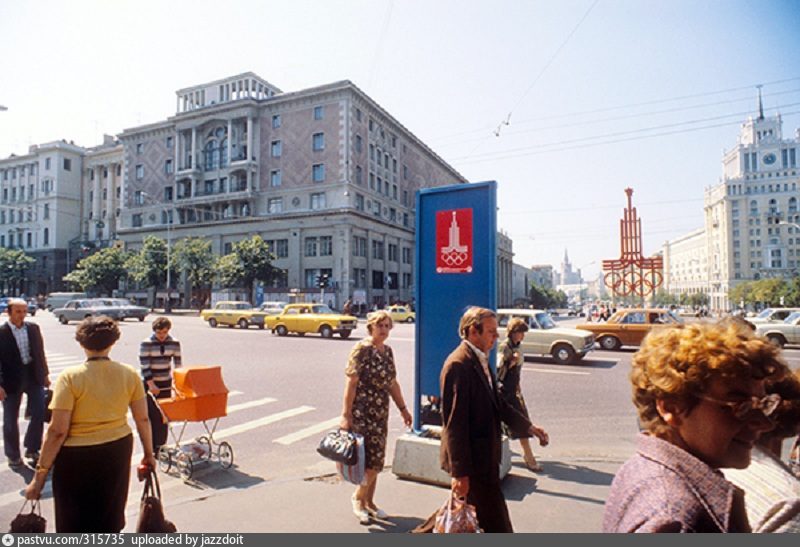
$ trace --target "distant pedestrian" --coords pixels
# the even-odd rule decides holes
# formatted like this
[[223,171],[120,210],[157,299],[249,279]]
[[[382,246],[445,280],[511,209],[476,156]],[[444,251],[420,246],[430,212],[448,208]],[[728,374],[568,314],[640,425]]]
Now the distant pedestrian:
[[780,374],[785,367],[780,361],[777,348],[736,322],[684,324],[651,331],[633,358],[631,378],[634,400],[644,432],[637,437],[637,453],[622,466],[614,478],[605,506],[603,532],[747,532],[751,530],[745,510],[744,493],[724,478],[719,468],[746,468],[751,461],[751,450],[759,435],[773,427],[770,418],[780,400],[765,393],[765,380]]
[[[165,317],[157,317],[152,324],[153,334],[140,343],[139,359],[145,387],[156,399],[163,399],[170,398],[172,394],[173,378],[172,369],[181,367],[181,343],[170,335],[172,325],[170,320]],[[157,455],[160,447],[166,443],[168,428],[155,401],[148,397],[148,413],[151,425],[154,450]]]
[[365,449],[365,479],[352,496],[352,509],[361,524],[369,524],[371,518],[385,519],[388,514],[376,505],[374,499],[378,475],[384,466],[386,442],[388,433],[389,402],[390,396],[400,412],[406,427],[412,426],[412,417],[405,402],[400,385],[396,377],[396,370],[392,348],[385,343],[393,326],[392,320],[387,311],[379,311],[371,316],[366,324],[369,337],[358,342],[351,351],[345,373],[347,377],[343,400],[340,428],[364,435]]
[[20,450],[19,427],[18,423],[22,394],[27,396],[31,418],[24,437],[25,457],[33,467],[37,465],[42,442],[45,407],[44,388],[50,385],[49,373],[41,331],[38,325],[24,320],[27,314],[27,302],[18,298],[11,298],[7,305],[8,321],[0,327],[0,398],[3,408],[3,427],[4,451],[10,467],[17,468],[23,466]]
[[38,499],[52,467],[52,483],[57,533],[97,532],[117,533],[124,527],[133,447],[133,436],[127,420],[127,411],[131,411],[143,449],[142,464],[155,468],[150,429],[142,384],[134,367],[111,360],[108,353],[121,335],[117,323],[107,316],[86,318],[77,328],[75,337],[86,355],[85,363],[64,369],[56,381],[51,405],[52,417],[34,476],[24,492],[28,500]]
[[[530,419],[526,404],[521,389],[521,372],[524,359],[520,346],[529,326],[520,318],[512,318],[508,323],[506,330],[508,338],[502,342],[498,350],[499,360],[497,377],[500,394],[507,404]],[[529,440],[532,436],[536,436],[543,447],[549,443],[549,437],[545,430],[534,425],[532,435],[528,428],[521,430],[506,428],[510,438],[519,440],[523,453],[524,461],[528,469],[535,472],[541,472],[543,469],[536,459],[531,448]]]
[[352,303],[350,299],[347,299],[343,306],[342,314],[346,315],[351,315],[352,309]]

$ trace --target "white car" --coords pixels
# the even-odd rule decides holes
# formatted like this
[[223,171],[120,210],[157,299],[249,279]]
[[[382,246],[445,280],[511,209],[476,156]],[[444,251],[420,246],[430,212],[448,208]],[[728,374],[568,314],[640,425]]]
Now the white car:
[[547,311],[531,309],[497,309],[497,316],[501,340],[506,337],[505,328],[511,318],[518,317],[524,320],[529,328],[521,344],[523,355],[550,355],[558,364],[573,364],[578,362],[594,347],[595,337],[591,332],[570,328],[563,328],[556,325]]
[[781,323],[794,312],[800,311],[800,308],[766,308],[755,316],[753,317],[749,317],[745,319],[753,325],[772,323]]
[[764,337],[774,344],[781,348],[787,345],[800,345],[800,311],[796,311],[790,315],[781,323],[767,323],[756,325],[756,334]]

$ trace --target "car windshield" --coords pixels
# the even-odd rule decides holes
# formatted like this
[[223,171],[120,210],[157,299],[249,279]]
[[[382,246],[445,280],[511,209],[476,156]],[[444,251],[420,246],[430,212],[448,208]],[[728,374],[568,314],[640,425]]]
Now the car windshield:
[[246,302],[239,302],[235,304],[233,309],[245,310],[246,309],[251,309],[251,306]]
[[674,322],[679,323],[684,323],[684,320],[681,318],[679,316],[675,311],[672,311],[668,312],[668,315]]
[[774,312],[771,308],[768,308],[760,312],[755,318],[766,319]]
[[796,312],[794,312],[787,317],[784,321],[784,323],[789,324],[791,324],[795,322],[799,317],[800,319],[800,311]]
[[333,314],[334,312],[326,305],[314,305],[312,308],[313,313],[320,314]]
[[534,316],[541,329],[550,329],[557,328],[551,317],[548,313],[538,313]]

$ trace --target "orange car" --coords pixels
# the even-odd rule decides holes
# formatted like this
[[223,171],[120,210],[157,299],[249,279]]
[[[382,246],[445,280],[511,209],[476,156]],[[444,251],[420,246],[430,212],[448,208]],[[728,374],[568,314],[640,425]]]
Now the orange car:
[[683,323],[681,319],[668,310],[661,309],[631,308],[619,310],[610,317],[607,322],[590,323],[580,324],[575,328],[590,331],[595,334],[595,338],[602,349],[611,350],[616,350],[623,346],[639,346],[651,329],[666,325],[673,325]]

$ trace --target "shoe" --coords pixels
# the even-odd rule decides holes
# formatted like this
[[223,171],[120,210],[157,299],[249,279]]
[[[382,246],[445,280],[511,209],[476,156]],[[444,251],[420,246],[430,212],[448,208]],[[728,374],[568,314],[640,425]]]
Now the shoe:
[[41,454],[37,451],[26,451],[24,457],[25,461],[27,459],[31,466],[35,468],[38,464],[38,461]]
[[542,466],[534,459],[536,458],[533,458],[529,459],[525,459],[525,464],[528,469],[533,472],[541,472],[544,470]]
[[14,468],[21,467],[25,464],[21,458],[8,458],[7,462],[9,467]]
[[369,524],[371,519],[370,514],[367,509],[363,508],[358,500],[355,497],[351,498],[353,511],[354,515],[358,518],[360,524],[365,525]]
[[386,519],[389,515],[385,511],[381,509],[377,507],[366,507],[366,510],[369,514],[371,516],[378,519]]

